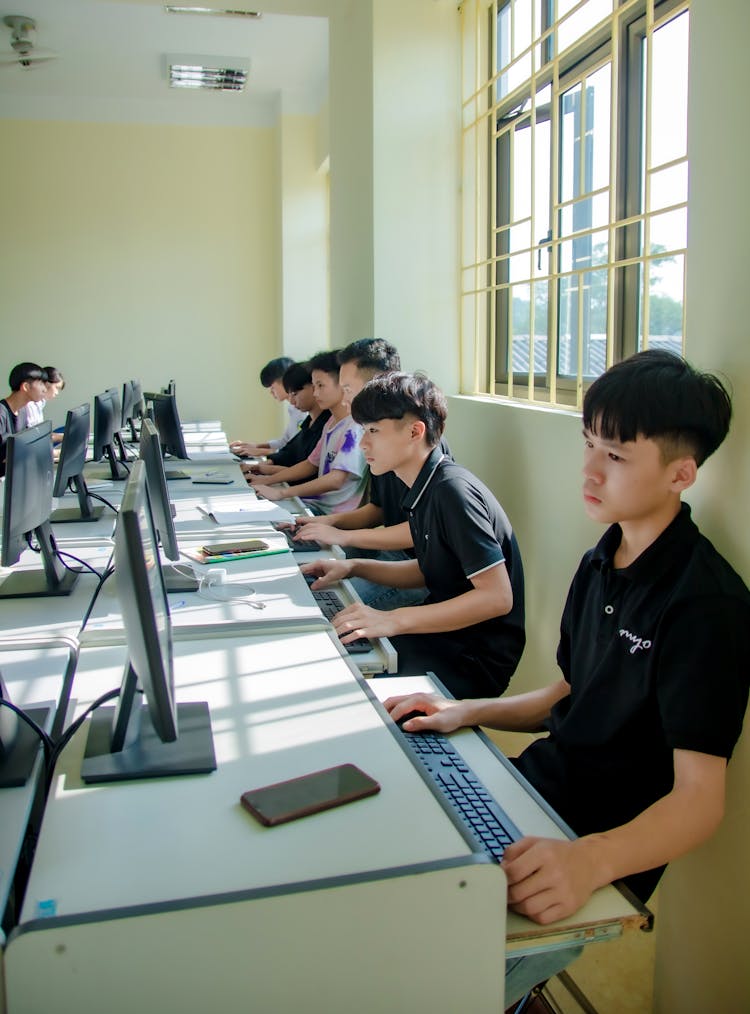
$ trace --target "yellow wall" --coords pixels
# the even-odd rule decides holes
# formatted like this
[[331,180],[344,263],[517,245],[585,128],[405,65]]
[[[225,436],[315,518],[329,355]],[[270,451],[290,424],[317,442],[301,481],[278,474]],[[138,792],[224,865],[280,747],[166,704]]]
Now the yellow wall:
[[148,390],[176,378],[182,418],[223,416],[230,431],[261,437],[279,430],[280,414],[257,384],[259,368],[280,349],[276,154],[273,129],[201,128],[5,120],[0,126],[3,154],[0,164],[0,189],[6,196],[0,245],[0,299],[3,341],[0,381],[14,363],[26,359],[60,366],[70,383],[49,414],[55,423],[63,420],[63,409],[90,399],[95,392],[136,376]]

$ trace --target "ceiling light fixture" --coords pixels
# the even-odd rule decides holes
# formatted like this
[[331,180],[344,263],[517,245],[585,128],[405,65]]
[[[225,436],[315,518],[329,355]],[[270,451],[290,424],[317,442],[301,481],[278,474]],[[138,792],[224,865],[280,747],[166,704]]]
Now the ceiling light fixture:
[[224,9],[196,6],[165,4],[164,9],[167,13],[180,14],[199,14],[257,19],[262,16],[262,12],[231,9]]
[[165,57],[170,87],[178,88],[215,90],[240,92],[244,89],[249,69],[249,60],[245,58],[218,56],[191,55],[169,55]]

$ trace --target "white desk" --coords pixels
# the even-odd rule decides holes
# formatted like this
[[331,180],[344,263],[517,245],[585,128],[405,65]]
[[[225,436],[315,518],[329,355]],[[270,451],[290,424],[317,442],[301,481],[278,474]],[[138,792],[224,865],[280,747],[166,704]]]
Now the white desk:
[[[77,735],[62,758],[54,780],[19,927],[11,935],[4,957],[9,1014],[50,1010],[58,1012],[206,1011],[220,1005],[222,1011],[349,1013],[354,1001],[361,1012],[413,1009],[502,1011],[505,884],[500,868],[475,857],[409,761],[350,668],[323,632],[277,637],[182,643],[176,646],[178,698],[210,701],[218,769],[211,775],[86,788],[78,778],[84,735]],[[382,784],[380,795],[276,828],[262,828],[238,805],[243,790],[346,761],[356,763]],[[118,681],[123,650],[85,648],[82,653],[78,679],[88,698]],[[450,937],[451,962],[436,960]]]
[[[0,666],[12,703],[28,711],[37,708],[47,708],[47,716],[42,725],[46,732],[57,735],[62,728],[62,714],[59,723],[55,721],[60,703],[67,709],[67,699],[71,689],[78,653],[77,642],[60,638],[49,638],[38,642],[22,638],[5,641],[0,645]],[[33,809],[42,802],[40,796],[43,752],[39,742],[36,762],[25,785],[11,788],[0,788],[0,926],[4,924],[6,910],[13,887],[14,875]],[[4,933],[0,928],[0,946],[4,945]]]

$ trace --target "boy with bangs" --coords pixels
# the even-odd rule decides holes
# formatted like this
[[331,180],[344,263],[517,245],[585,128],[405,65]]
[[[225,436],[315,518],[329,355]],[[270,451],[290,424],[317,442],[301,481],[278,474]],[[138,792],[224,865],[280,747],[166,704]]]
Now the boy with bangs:
[[[613,367],[591,385],[584,400],[583,502],[588,517],[609,526],[596,547],[585,554],[571,585],[563,614],[557,658],[563,677],[543,689],[499,700],[450,701],[432,694],[393,698],[385,703],[395,720],[412,711],[424,713],[404,723],[405,730],[435,729],[446,732],[474,724],[513,731],[547,731],[513,762],[580,837],[570,843],[526,837],[507,848],[502,864],[507,877],[509,906],[543,925],[574,913],[597,888],[621,878],[642,901],[647,901],[668,862],[698,846],[713,834],[723,817],[726,767],[740,733],[748,696],[748,632],[750,628],[750,595],[742,580],[699,531],[680,496],[694,484],[698,467],[722,443],[730,424],[731,400],[723,384],[713,375],[699,373],[677,355],[649,349]],[[506,1004],[561,970],[581,951],[574,949],[507,961]]]
[[453,694],[478,697],[505,691],[525,647],[523,575],[520,553],[509,520],[492,492],[466,469],[455,463],[440,447],[448,407],[442,391],[423,375],[392,372],[372,379],[352,401],[352,417],[365,428],[360,444],[373,477],[393,472],[404,485],[402,508],[407,515],[416,558],[395,561],[361,558],[334,561],[318,560],[303,566],[302,571],[319,578],[313,586],[323,588],[343,578],[360,578],[396,589],[427,589],[425,603],[386,610],[359,603],[347,606],[332,619],[343,644],[357,637],[389,637],[398,651],[400,673],[434,671]]

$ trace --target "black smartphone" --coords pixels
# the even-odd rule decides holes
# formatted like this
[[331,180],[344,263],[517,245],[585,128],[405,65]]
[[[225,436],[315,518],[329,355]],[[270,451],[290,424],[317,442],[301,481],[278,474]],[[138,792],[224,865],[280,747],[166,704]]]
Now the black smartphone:
[[252,552],[260,552],[268,549],[269,545],[266,541],[259,539],[251,539],[249,540],[238,540],[234,542],[218,543],[207,544],[201,547],[205,555],[218,555],[241,554]]
[[246,792],[241,795],[241,805],[265,826],[273,826],[373,795],[380,791],[380,784],[353,764],[347,763]]
[[210,476],[208,475],[202,476],[198,475],[192,479],[193,484],[214,484],[225,485],[234,483],[234,479],[223,475]]

